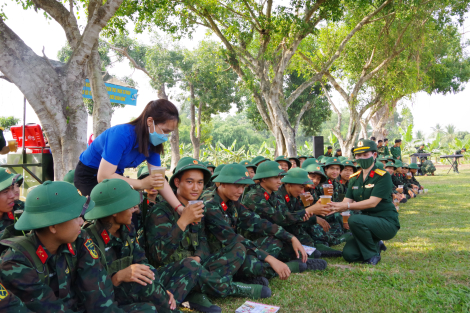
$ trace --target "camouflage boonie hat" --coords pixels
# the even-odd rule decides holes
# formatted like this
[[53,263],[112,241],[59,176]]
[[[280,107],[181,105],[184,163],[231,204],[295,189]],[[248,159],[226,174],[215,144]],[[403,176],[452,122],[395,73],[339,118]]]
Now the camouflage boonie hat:
[[124,180],[120,179],[105,179],[93,188],[90,197],[95,203],[95,210],[84,215],[87,220],[92,220],[101,218],[127,210],[139,204],[142,200],[142,195]]
[[396,170],[397,166],[396,167],[395,163],[388,161],[390,162],[387,162],[384,166],[385,168],[390,167],[394,167]]
[[416,163],[412,163],[409,165],[409,169],[414,169],[418,170],[419,168],[417,164]]
[[343,168],[343,169],[348,166],[353,168],[353,169],[356,173],[357,169],[357,168],[352,161],[348,160],[344,161],[342,163],[344,167]]
[[276,157],[274,161],[276,162],[283,161],[288,163],[288,168],[289,170],[292,166],[292,165],[289,159],[282,155],[280,156],[277,157],[277,159]]
[[327,162],[324,167],[325,169],[332,165],[336,165],[340,166],[341,171],[342,170],[344,169],[344,165],[342,163],[339,159],[340,158],[335,157],[331,157]]
[[18,179],[21,175],[19,174],[13,174],[10,170],[6,168],[0,167],[0,191],[2,191],[8,188],[14,184]]
[[206,184],[210,181],[212,173],[206,168],[204,164],[199,162],[198,160],[190,158],[186,158],[179,161],[175,169],[175,171],[173,175],[169,180],[169,184],[171,188],[176,189],[176,187],[174,183],[174,180],[178,174],[184,172],[184,171],[194,169],[201,170],[203,174],[204,178],[204,184]]
[[377,145],[375,141],[364,139],[362,139],[358,141],[351,150],[351,151],[354,155],[358,153],[362,153],[370,151],[375,152],[377,152]]
[[36,187],[29,192],[26,198],[24,212],[15,224],[15,229],[20,230],[32,230],[62,223],[84,215],[92,210],[95,205],[93,201],[86,197],[82,196],[75,186],[67,182],[61,181],[45,181],[43,184]]
[[75,170],[71,170],[67,173],[66,173],[63,179],[63,181],[73,184],[74,184],[74,178]]
[[259,165],[259,163],[267,160],[269,160],[262,156],[256,156],[251,162],[251,164],[253,164],[257,166]]
[[286,176],[280,181],[284,183],[295,184],[303,185],[312,184],[313,184],[312,180],[308,177],[308,172],[300,168],[293,168],[288,171]]
[[246,185],[246,184],[250,185],[254,183],[246,169],[243,165],[237,164],[229,164],[222,168],[219,174],[213,181],[213,182],[233,184],[239,184]]
[[286,172],[281,169],[279,164],[277,162],[273,161],[266,161],[258,166],[257,171],[257,172],[253,178],[253,180],[259,180],[263,178],[282,176],[286,174]]
[[218,176],[220,172],[226,165],[224,164],[220,164],[220,165],[216,167],[213,174],[211,178],[212,178],[212,180]]

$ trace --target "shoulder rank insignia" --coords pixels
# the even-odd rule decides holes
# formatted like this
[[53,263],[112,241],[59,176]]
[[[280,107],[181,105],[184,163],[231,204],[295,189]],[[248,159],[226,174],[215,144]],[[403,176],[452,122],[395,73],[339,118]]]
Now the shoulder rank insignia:
[[361,170],[360,170],[355,173],[351,175],[350,174],[350,178],[352,178],[359,175],[361,172]]
[[375,172],[376,173],[381,176],[385,175],[386,171],[380,169],[376,169],[374,170]]
[[87,239],[84,244],[85,248],[89,251],[90,254],[93,259],[98,259],[98,254],[96,250],[95,246],[92,240],[91,239]]
[[46,262],[48,256],[47,254],[41,245],[40,244],[36,252],[37,255],[43,264]]
[[6,298],[8,295],[9,294],[6,288],[0,283],[0,301]]

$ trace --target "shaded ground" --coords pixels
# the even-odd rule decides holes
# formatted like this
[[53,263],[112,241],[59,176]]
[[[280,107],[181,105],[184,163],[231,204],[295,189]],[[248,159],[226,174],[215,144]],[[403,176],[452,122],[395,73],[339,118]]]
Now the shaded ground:
[[[429,189],[429,193],[400,206],[400,221],[402,228],[394,239],[386,242],[388,249],[382,256],[382,262],[375,267],[358,264],[349,264],[342,259],[327,259],[330,266],[326,271],[319,273],[311,273],[293,274],[287,282],[276,279],[269,281],[274,296],[261,302],[281,306],[281,312],[466,312],[470,311],[470,178],[470,169],[463,169],[460,175],[452,173],[446,176],[447,168],[438,168],[436,177],[419,177],[418,180]],[[247,299],[235,298],[214,300],[225,312],[233,312]]]

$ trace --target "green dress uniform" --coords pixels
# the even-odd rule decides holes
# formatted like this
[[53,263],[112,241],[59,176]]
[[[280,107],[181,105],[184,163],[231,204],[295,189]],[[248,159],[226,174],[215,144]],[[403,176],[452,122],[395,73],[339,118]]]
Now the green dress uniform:
[[[346,198],[359,202],[366,200],[373,196],[381,199],[377,206],[362,210],[362,214],[355,214],[350,216],[348,223],[354,237],[347,241],[343,251],[343,256],[345,260],[351,262],[366,261],[378,256],[380,259],[380,250],[379,241],[392,239],[397,233],[400,228],[398,213],[392,201],[392,190],[393,186],[390,174],[386,171],[377,168],[375,163],[364,181],[363,176],[363,170],[359,171],[352,175],[346,195]],[[370,151],[376,151],[376,146],[375,142],[368,140],[363,140],[358,142],[357,146],[353,150],[354,153],[360,153]]]
[[[0,243],[0,249],[5,249],[0,266],[0,278],[5,288],[12,292],[21,299],[30,311],[37,312],[94,312],[98,313],[115,312],[154,312],[155,308],[152,304],[135,303],[120,307],[114,299],[113,285],[99,259],[98,252],[93,242],[83,230],[74,242],[59,246],[56,253],[52,254],[40,240],[34,231],[23,237],[12,237],[3,239]],[[28,193],[24,212],[15,224],[15,230],[32,230],[58,224],[77,218],[93,209],[94,203],[79,194],[74,186],[68,183],[59,181],[55,182],[47,181]]]
[[390,151],[388,145],[384,144],[384,150],[383,155],[386,156],[390,155]]
[[393,159],[397,160],[401,160],[402,159],[401,156],[401,147],[399,146],[394,146],[390,148],[390,152],[393,158]]

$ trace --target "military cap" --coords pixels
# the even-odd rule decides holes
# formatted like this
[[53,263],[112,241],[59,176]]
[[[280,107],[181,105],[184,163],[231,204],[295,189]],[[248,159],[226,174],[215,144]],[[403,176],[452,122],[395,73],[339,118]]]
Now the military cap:
[[342,162],[343,166],[344,166],[343,169],[347,166],[348,166],[352,167],[354,171],[357,171],[357,168],[352,161],[348,160],[346,160]]
[[280,156],[279,156],[274,160],[275,162],[284,161],[288,163],[288,168],[289,170],[292,166],[292,165],[289,159],[282,155]]
[[63,181],[73,184],[74,184],[74,178],[75,170],[71,170],[67,173],[66,173],[63,179]]
[[26,198],[24,212],[15,224],[15,229],[20,230],[32,230],[62,223],[76,218],[85,214],[93,209],[95,205],[93,201],[86,197],[82,196],[75,186],[67,182],[61,181],[45,181],[43,184],[36,187],[29,192]]
[[342,171],[344,169],[344,165],[342,163],[339,159],[340,158],[335,157],[331,157],[327,162],[324,167],[325,167],[325,169],[330,166],[333,165],[339,165]]
[[351,150],[353,154],[368,152],[368,151],[377,152],[377,145],[375,141],[363,139],[361,140],[359,140]]
[[137,205],[142,201],[142,197],[140,193],[135,190],[130,184],[121,179],[105,179],[93,188],[90,197],[95,203],[95,207],[92,212],[85,214],[85,219],[90,220],[101,218],[124,211]]
[[320,175],[321,179],[320,183],[322,183],[328,179],[328,178],[324,172],[323,168],[321,164],[314,163],[310,163],[308,164],[304,167],[306,160],[302,166],[302,170],[303,169],[308,172],[306,173],[312,174],[316,174]]
[[207,167],[205,168],[213,168],[215,169],[216,167],[212,162],[208,161],[203,164]]
[[299,158],[297,159],[304,158],[306,159],[310,157],[306,155],[300,155],[296,157]]
[[220,164],[220,165],[216,167],[212,176],[212,179],[216,178],[219,174],[221,170],[225,167],[225,164]]
[[145,178],[145,177],[149,176],[148,166],[142,166],[144,167],[140,167],[137,174],[137,178],[140,180]]
[[16,174],[15,177],[17,177],[15,181],[15,183],[16,183],[19,185],[17,186],[21,186],[24,180],[24,177],[20,174]]
[[403,163],[399,160],[395,160],[394,162],[397,168],[404,166],[403,165]]
[[257,171],[257,172],[253,178],[253,180],[259,180],[263,178],[282,176],[286,174],[280,167],[280,166],[277,162],[273,161],[266,161],[258,166]]
[[286,183],[303,185],[310,184],[314,184],[308,176],[308,172],[306,170],[299,168],[292,168],[294,169],[290,169],[281,181],[281,182]]
[[2,191],[8,188],[14,184],[17,180],[20,175],[18,174],[14,174],[8,169],[1,167],[0,170],[0,191]]
[[417,169],[418,171],[419,168],[417,164],[415,163],[410,163],[409,168],[410,169]]
[[396,170],[397,166],[396,167],[395,163],[388,161],[390,162],[388,162],[385,164],[385,168],[390,167],[394,167]]
[[204,184],[207,184],[211,178],[211,173],[204,164],[195,159],[191,158],[186,158],[179,161],[175,169],[174,175],[170,178],[169,183],[169,184],[173,189],[177,189],[174,183],[174,179],[175,179],[177,175],[187,170],[198,169],[196,170],[200,170],[203,172],[204,180]]
[[257,166],[253,164],[248,160],[244,160],[239,163],[239,164],[244,166],[247,167],[245,168],[252,167],[256,173]]
[[377,168],[382,169],[384,169],[385,168],[383,163],[381,162],[376,162],[376,164],[375,164]]
[[409,168],[409,165],[406,163],[402,163],[402,168]]
[[261,156],[256,156],[251,162],[251,164],[253,164],[257,166],[259,163],[268,160],[265,157]]
[[305,160],[302,165],[302,169],[306,169],[307,167],[311,165],[318,166],[323,166],[323,164],[319,163],[321,162],[314,158],[310,158],[306,160]]
[[222,169],[217,177],[212,181],[215,182],[222,183],[250,185],[254,183],[249,174],[245,166],[238,164],[229,164],[222,168]]
[[[185,157],[181,158],[178,162],[186,159],[192,159],[192,157]],[[175,169],[177,168],[173,169],[173,175],[175,173]]]

